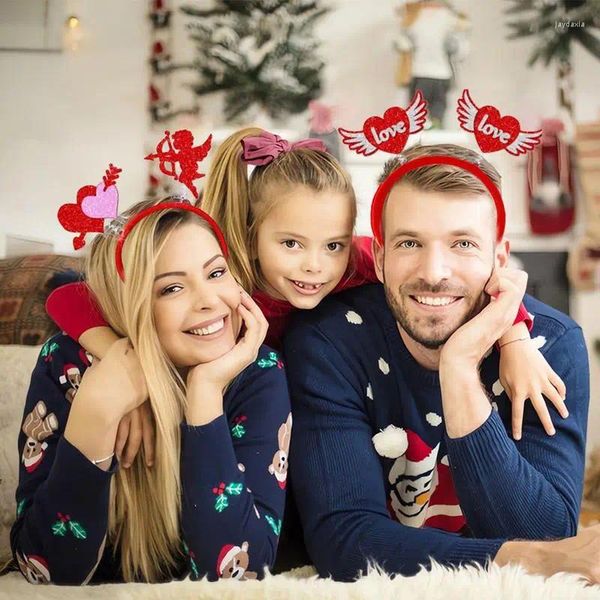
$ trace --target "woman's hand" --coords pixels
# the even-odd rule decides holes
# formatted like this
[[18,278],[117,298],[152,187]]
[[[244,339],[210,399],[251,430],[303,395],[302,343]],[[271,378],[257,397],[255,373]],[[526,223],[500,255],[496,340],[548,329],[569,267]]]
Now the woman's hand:
[[219,398],[222,405],[222,393],[227,384],[257,358],[260,347],[267,333],[268,323],[257,304],[245,291],[241,290],[241,302],[237,309],[245,327],[235,346],[224,355],[210,362],[190,368],[187,378],[187,395],[189,403],[189,409],[186,416],[188,423],[202,421],[206,421],[206,418],[200,418],[196,409],[206,403],[206,397]]
[[568,417],[568,411],[565,405],[566,388],[561,378],[556,374],[530,339],[523,339],[501,346],[499,375],[501,383],[512,403],[512,423],[513,437],[517,440],[521,439],[524,408],[525,403],[529,398],[546,432],[550,435],[554,435],[555,430],[543,395],[555,406],[560,415],[564,418]]

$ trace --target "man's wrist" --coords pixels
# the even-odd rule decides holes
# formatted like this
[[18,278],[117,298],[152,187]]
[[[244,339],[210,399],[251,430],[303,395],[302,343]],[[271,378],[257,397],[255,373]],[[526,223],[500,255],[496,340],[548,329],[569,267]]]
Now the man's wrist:
[[548,549],[548,542],[534,541],[508,541],[501,546],[494,559],[495,563],[502,567],[509,564],[516,564],[521,565],[528,573],[544,574],[544,556]]

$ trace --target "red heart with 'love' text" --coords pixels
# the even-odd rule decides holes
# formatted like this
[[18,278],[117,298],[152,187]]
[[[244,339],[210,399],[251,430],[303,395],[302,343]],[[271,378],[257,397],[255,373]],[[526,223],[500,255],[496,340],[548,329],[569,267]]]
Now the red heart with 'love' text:
[[391,107],[385,111],[383,118],[376,116],[369,117],[364,123],[363,128],[363,132],[370,143],[377,148],[388,153],[397,154],[401,153],[408,139],[409,133],[409,120],[406,111],[400,107]]
[[516,138],[520,132],[520,122],[514,117],[509,115],[501,117],[499,112],[495,107],[487,105],[480,108],[477,113],[474,120],[474,131],[476,140],[482,152],[495,152],[507,148]]
[[[96,195],[96,186],[91,185],[87,185],[80,188],[77,193],[76,204],[70,203],[62,205],[58,211],[58,218],[63,227],[68,231],[82,233],[103,232],[104,228],[104,220],[102,219],[89,217],[83,213],[81,204],[85,197]],[[83,236],[80,236],[73,241],[75,249],[78,249],[84,245]]]

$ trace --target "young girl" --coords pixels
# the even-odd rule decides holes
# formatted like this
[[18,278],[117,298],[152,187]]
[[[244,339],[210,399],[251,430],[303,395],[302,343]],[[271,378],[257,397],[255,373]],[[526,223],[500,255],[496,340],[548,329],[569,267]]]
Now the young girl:
[[[114,581],[161,581],[190,572],[192,577],[255,579],[274,561],[283,514],[291,422],[289,398],[282,364],[275,352],[261,345],[268,325],[257,306],[235,281],[226,261],[227,247],[217,226],[199,210],[184,202],[141,202],[124,214],[126,238],[121,251],[116,235],[104,234],[95,238],[86,269],[87,283],[110,327],[122,339],[111,345],[101,361],[91,361],[81,346],[65,335],[57,335],[45,343],[32,376],[19,443],[22,461],[17,492],[18,516],[11,533],[12,550],[21,570],[31,583],[79,584]],[[119,469],[113,454],[119,421],[148,398],[156,427],[156,450],[153,468],[146,467],[142,451],[129,470]]]
[[[234,133],[219,146],[209,171],[202,206],[221,225],[232,252],[231,267],[243,288],[250,292],[270,323],[266,342],[277,349],[290,317],[295,309],[312,309],[328,294],[355,286],[378,281],[373,266],[370,238],[352,238],[356,212],[356,200],[349,176],[331,155],[315,147],[321,142],[308,140],[293,144],[259,128],[247,128]],[[548,410],[541,394],[550,399],[564,415],[564,387],[532,342],[509,343],[501,352],[501,380],[512,397],[514,414],[513,435],[520,438],[524,402],[530,397],[547,432],[551,434],[554,430]],[[54,291],[48,300],[47,311],[61,328],[99,357],[116,338],[107,328],[102,316],[93,306],[83,283],[69,285]],[[500,341],[501,346],[516,339],[529,338],[527,312],[522,304],[515,325]],[[407,159],[415,158],[431,147],[416,147],[404,153]],[[127,454],[134,453],[136,443],[127,446]],[[255,167],[248,176],[248,165]]]

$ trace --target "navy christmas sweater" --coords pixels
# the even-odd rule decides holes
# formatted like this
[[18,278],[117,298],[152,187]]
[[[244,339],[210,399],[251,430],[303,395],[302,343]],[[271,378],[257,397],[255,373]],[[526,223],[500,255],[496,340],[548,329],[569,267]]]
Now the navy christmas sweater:
[[[245,369],[231,384],[224,396],[224,414],[203,426],[181,425],[182,551],[174,577],[193,577],[252,579],[262,577],[264,567],[274,563],[284,510],[291,418],[287,384],[281,360],[270,348],[262,346],[256,361]],[[72,401],[91,358],[78,344],[64,334],[49,339],[42,349],[33,373],[24,411],[23,423],[18,442],[20,456],[19,483],[16,493],[17,517],[11,532],[12,551],[22,573],[32,583],[81,584],[122,580],[118,549],[112,548],[107,536],[110,484],[119,463],[114,459],[108,472],[98,468],[63,437]]]
[[446,435],[438,373],[419,366],[403,343],[381,285],[369,285],[328,298],[315,309],[298,314],[283,343],[294,418],[291,451],[297,458],[290,473],[307,549],[320,574],[350,581],[373,560],[392,573],[413,574],[433,559],[445,565],[488,561],[507,539],[542,539],[572,536],[576,533],[582,488],[589,393],[589,375],[587,354],[581,330],[573,320],[527,295],[524,302],[534,320],[531,337],[566,386],[569,417],[563,420],[552,405],[548,405],[557,434],[548,437],[530,403],[526,404],[522,439],[516,443],[511,437],[511,404],[498,379],[499,355],[496,349],[482,362],[480,374],[492,405],[488,421],[466,436],[452,440]]

